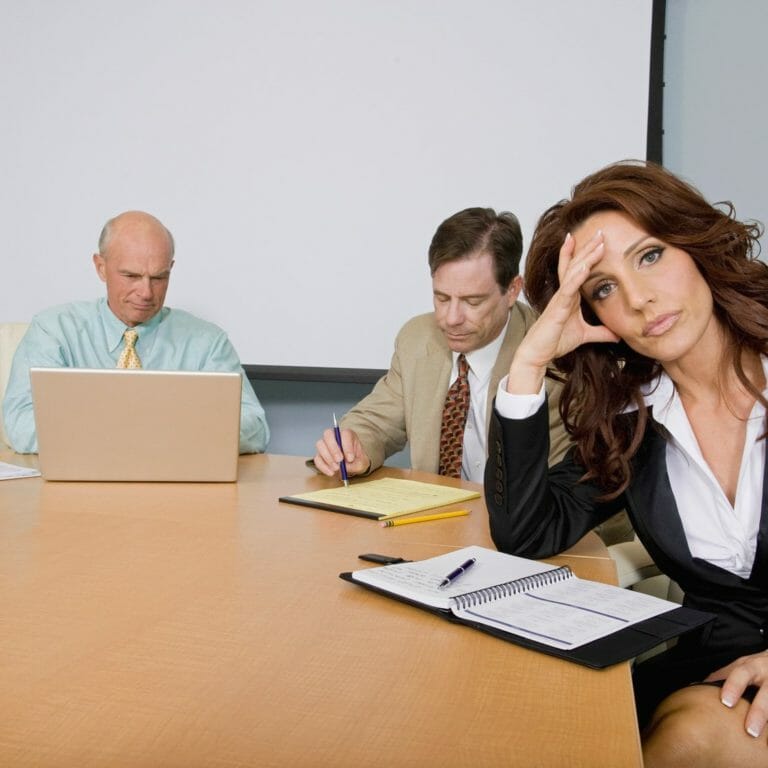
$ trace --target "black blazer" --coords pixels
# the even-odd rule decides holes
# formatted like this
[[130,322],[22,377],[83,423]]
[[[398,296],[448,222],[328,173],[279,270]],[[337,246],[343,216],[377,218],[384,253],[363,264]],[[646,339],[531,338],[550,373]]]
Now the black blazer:
[[[632,462],[632,481],[624,493],[612,502],[599,502],[600,489],[590,482],[579,483],[585,469],[576,462],[572,448],[562,461],[548,470],[548,413],[544,405],[534,416],[523,420],[505,420],[494,410],[490,424],[489,455],[485,478],[485,492],[492,536],[498,550],[527,557],[549,557],[576,543],[587,532],[625,507],[639,538],[662,572],[677,582],[685,592],[685,606],[715,613],[719,616],[708,638],[701,639],[703,653],[732,652],[737,656],[768,648],[768,473],[764,473],[761,517],[753,572],[747,580],[690,554],[666,468],[666,442],[661,429],[651,418],[639,450]],[[635,413],[624,417],[636,421]]]

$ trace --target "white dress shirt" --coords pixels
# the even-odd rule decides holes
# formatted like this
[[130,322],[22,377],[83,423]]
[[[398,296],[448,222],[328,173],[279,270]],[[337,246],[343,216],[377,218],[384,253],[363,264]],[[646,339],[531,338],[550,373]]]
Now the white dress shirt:
[[[470,405],[464,432],[461,477],[472,482],[483,483],[487,452],[487,438],[486,419],[488,399],[488,390],[491,376],[507,330],[508,320],[500,333],[491,343],[480,349],[464,353],[470,370],[468,375],[470,395]],[[454,382],[458,375],[458,352],[452,352],[453,361],[450,382]]]
[[[664,373],[644,390],[646,405],[653,406],[653,418],[670,433],[666,451],[667,472],[691,555],[745,578],[749,577],[753,567],[762,506],[763,482],[766,453],[766,440],[759,438],[765,430],[766,414],[761,402],[756,402],[748,419],[735,500],[732,506],[703,457],[682,403],[671,379]],[[523,419],[535,413],[544,401],[544,388],[536,395],[512,395],[506,392],[506,377],[500,382],[496,403],[497,410],[504,418]],[[763,367],[768,381],[768,359],[763,358]]]

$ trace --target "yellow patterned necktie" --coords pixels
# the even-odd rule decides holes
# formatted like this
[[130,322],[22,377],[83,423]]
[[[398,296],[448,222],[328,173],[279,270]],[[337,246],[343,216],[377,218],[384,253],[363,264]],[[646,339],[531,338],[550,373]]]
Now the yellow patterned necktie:
[[125,331],[123,336],[125,344],[117,363],[117,368],[126,369],[142,369],[141,361],[135,349],[135,345],[138,337],[137,331],[129,329]]

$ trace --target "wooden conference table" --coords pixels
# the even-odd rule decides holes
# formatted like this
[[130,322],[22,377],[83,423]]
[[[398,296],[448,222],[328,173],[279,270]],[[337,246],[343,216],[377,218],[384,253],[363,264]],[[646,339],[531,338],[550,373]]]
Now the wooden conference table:
[[[468,503],[471,516],[384,529],[371,520],[278,503],[277,496],[325,487],[332,481],[312,475],[299,457],[265,455],[242,457],[238,484],[55,483],[35,478],[0,482],[0,765],[47,767],[348,766],[623,766],[642,765],[628,664],[594,671],[504,642],[339,580],[339,572],[364,567],[357,554],[376,551],[416,560],[474,543],[491,546],[483,500]],[[584,576],[612,582],[613,566],[597,536],[592,533],[560,559]],[[400,470],[381,470],[383,474],[435,481],[434,476]],[[35,458],[0,452],[0,460],[34,465]]]

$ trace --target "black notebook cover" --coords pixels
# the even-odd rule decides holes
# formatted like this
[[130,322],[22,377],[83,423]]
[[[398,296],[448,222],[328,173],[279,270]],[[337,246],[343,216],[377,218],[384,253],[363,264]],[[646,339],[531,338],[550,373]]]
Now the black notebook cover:
[[482,624],[460,619],[450,611],[431,607],[357,580],[351,572],[340,573],[340,578],[391,598],[423,609],[440,616],[454,623],[469,626],[509,642],[568,660],[595,669],[601,669],[633,658],[663,642],[695,630],[708,634],[716,615],[682,607],[674,609],[573,649],[564,650]]
[[312,500],[308,500],[291,496],[279,497],[278,501],[312,508],[335,512],[377,520],[380,520],[387,515],[374,512],[335,505]]

